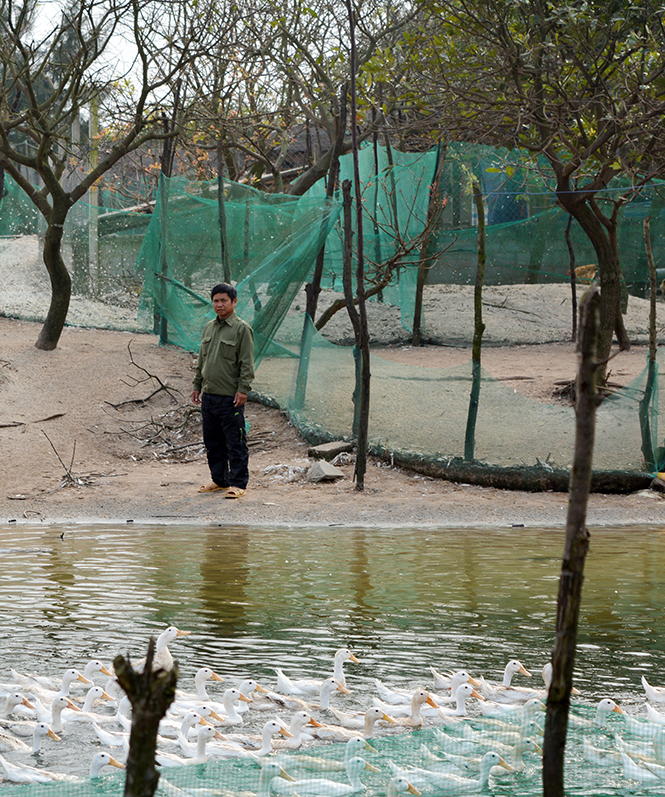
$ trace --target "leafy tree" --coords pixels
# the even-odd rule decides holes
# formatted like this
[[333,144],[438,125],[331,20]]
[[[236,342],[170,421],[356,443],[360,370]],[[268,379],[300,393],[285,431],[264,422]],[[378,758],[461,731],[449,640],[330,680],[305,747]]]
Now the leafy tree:
[[[618,210],[642,186],[665,169],[665,51],[663,47],[662,7],[647,0],[632,3],[566,0],[554,3],[547,0],[422,0],[420,23],[404,30],[403,45],[397,52],[380,51],[366,67],[393,89],[396,100],[416,131],[444,130],[451,139],[522,148],[545,162],[558,203],[575,218],[593,246],[598,260],[601,292],[600,360],[608,359],[614,333],[623,349],[629,346],[621,315],[621,278],[617,238]],[[614,199],[607,199],[606,188],[625,187]]]
[[[150,0],[75,0],[63,9],[59,20],[47,26],[47,33],[38,39],[31,24],[37,13],[37,0],[0,0],[1,49],[0,94],[0,164],[31,198],[47,223],[43,258],[50,278],[52,295],[47,317],[35,346],[47,350],[55,349],[67,317],[72,281],[62,258],[61,247],[64,223],[72,206],[88,192],[98,179],[128,153],[141,147],[145,142],[173,134],[164,132],[160,111],[168,100],[169,88],[191,60],[206,51],[212,36],[210,8],[203,2],[194,5],[154,3]],[[101,120],[113,132],[114,145],[91,165],[87,146],[72,131],[90,106],[98,106]],[[26,176],[27,168],[36,173],[42,185],[36,187]],[[131,64],[121,67],[129,52]]]

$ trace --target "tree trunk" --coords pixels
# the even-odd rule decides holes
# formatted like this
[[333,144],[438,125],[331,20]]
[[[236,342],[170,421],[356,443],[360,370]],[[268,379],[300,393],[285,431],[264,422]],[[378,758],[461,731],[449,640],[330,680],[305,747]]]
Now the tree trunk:
[[117,655],[113,662],[117,679],[129,698],[132,705],[132,723],[130,737],[130,744],[126,767],[125,797],[152,797],[156,790],[159,779],[155,766],[156,743],[159,724],[174,699],[178,674],[177,664],[169,671],[152,669],[155,645],[154,638],[151,638],[145,664],[142,672],[137,672],[133,669],[129,660]]
[[589,547],[589,535],[585,525],[588,499],[591,483],[596,411],[598,403],[597,385],[597,354],[599,342],[599,315],[602,300],[597,288],[593,286],[584,296],[580,305],[580,337],[578,345],[579,364],[577,378],[577,396],[575,430],[575,448],[570,480],[565,546],[558,594],[556,638],[553,654],[553,673],[548,695],[543,753],[543,797],[564,797],[564,760],[574,663],[576,650],[585,558]]
[[621,280],[619,263],[616,253],[613,249],[610,236],[587,202],[572,203],[559,197],[567,211],[576,219],[589,239],[597,256],[600,279],[600,319],[598,357],[600,362],[598,376],[599,382],[605,382],[606,362],[610,355],[615,331],[621,350],[629,350],[630,342],[626,333],[621,312]]
[[435,219],[441,211],[442,205],[439,199],[439,188],[441,175],[445,158],[446,147],[439,144],[435,169],[430,187],[426,221],[427,234],[423,241],[420,249],[416,288],[413,325],[412,330],[412,346],[417,347],[421,346],[422,316],[422,301],[427,272],[427,252],[433,224]]
[[71,279],[62,257],[61,251],[64,223],[69,209],[64,198],[59,196],[54,198],[54,206],[49,222],[44,241],[43,259],[50,278],[51,288],[51,301],[46,319],[35,344],[36,348],[48,351],[56,348],[66,321],[71,297]]

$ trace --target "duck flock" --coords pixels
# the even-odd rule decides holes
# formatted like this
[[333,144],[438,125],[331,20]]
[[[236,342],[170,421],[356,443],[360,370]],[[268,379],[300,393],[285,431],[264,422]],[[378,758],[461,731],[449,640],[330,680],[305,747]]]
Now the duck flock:
[[[197,670],[191,689],[181,688],[160,726],[156,759],[161,771],[160,791],[170,797],[201,797],[201,787],[192,792],[168,776],[190,765],[222,760],[242,765],[242,789],[234,792],[217,772],[214,788],[202,791],[212,796],[289,794],[340,797],[368,790],[394,797],[408,792],[428,796],[477,793],[526,794],[525,783],[539,782],[546,697],[552,666],[544,666],[542,688],[529,686],[531,675],[519,660],[508,661],[501,683],[462,671],[441,673],[431,666],[430,684],[398,689],[375,679],[375,694],[362,705],[355,702],[344,668],[360,661],[347,647],[335,652],[329,678],[294,680],[278,668],[273,686],[250,678],[229,685],[208,666]],[[73,746],[78,769],[83,757],[91,780],[104,776],[110,767],[122,768],[128,752],[132,709],[108,666],[94,659],[81,669],[69,669],[58,679],[11,670],[11,677],[0,685],[0,785],[84,781],[65,763],[68,743]],[[607,696],[593,708],[573,699],[569,728],[580,740],[586,780],[613,784],[614,794],[627,787],[648,787],[651,794],[665,794],[665,687],[654,687],[643,678],[644,704],[630,714]],[[188,633],[171,626],[158,637],[153,668],[170,669],[174,663],[168,645]]]

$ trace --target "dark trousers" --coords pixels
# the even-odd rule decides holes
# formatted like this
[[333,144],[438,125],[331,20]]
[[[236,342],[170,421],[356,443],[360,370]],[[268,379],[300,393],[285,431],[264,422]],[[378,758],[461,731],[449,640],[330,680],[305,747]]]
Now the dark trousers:
[[245,489],[248,482],[248,461],[249,457],[246,437],[244,407],[233,407],[234,397],[203,393],[201,399],[203,441],[206,448],[209,467],[213,483],[222,487],[233,486]]

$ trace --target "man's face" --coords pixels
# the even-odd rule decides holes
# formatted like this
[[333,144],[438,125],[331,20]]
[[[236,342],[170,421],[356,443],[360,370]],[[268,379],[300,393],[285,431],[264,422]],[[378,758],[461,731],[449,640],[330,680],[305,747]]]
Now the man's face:
[[218,293],[213,296],[212,300],[213,308],[219,319],[224,320],[228,318],[234,311],[237,301],[237,297],[232,300],[227,293]]

